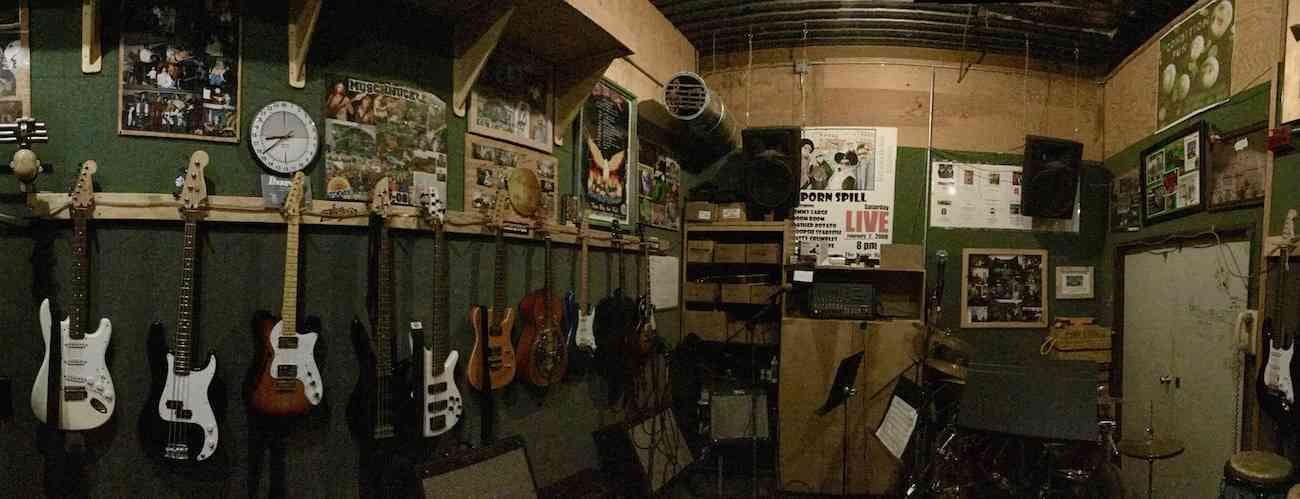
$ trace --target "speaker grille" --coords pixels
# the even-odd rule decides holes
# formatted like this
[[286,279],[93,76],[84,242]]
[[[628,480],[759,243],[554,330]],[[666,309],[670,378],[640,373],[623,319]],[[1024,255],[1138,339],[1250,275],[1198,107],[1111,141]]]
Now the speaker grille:
[[672,76],[665,86],[665,101],[668,112],[675,117],[681,120],[693,120],[701,115],[709,103],[709,91],[705,83],[700,76],[690,72],[681,72]]

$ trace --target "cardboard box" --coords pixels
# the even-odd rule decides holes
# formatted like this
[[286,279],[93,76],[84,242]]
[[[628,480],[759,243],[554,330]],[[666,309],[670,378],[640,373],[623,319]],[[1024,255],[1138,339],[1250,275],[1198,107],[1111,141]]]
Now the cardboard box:
[[758,285],[752,285],[750,288],[750,299],[749,303],[754,304],[765,304],[769,302],[774,294],[780,290],[780,285],[770,284],[762,284]]
[[722,311],[708,311],[686,310],[686,328],[685,333],[690,334],[695,334],[705,340],[719,341],[719,339],[725,337],[726,332],[727,320],[726,313]]
[[687,263],[709,263],[713,261],[714,255],[715,242],[711,240],[689,240],[687,250]]
[[706,303],[714,303],[718,301],[720,294],[720,285],[716,283],[687,282],[685,285],[685,298],[687,302]]
[[691,201],[686,204],[686,212],[685,217],[688,222],[714,222],[717,218],[717,211],[715,203],[700,201]]
[[718,243],[715,247],[713,261],[717,263],[746,263],[746,244]]
[[725,203],[717,205],[717,221],[726,223],[743,222],[747,221],[747,211],[745,203]]
[[881,263],[881,268],[925,269],[925,257],[922,245],[902,244],[885,244],[881,246]]
[[747,284],[721,284],[721,299],[722,303],[735,304],[746,304],[750,303],[750,289],[755,285]]
[[751,243],[746,245],[746,263],[771,264],[781,264],[781,244],[777,243]]

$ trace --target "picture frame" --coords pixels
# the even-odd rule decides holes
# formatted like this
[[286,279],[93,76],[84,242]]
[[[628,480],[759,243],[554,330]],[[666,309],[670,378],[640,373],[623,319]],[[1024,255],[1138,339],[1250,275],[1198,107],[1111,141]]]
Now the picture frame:
[[[1284,36],[1285,43],[1283,69],[1284,69],[1283,78],[1280,88],[1285,89],[1295,89],[1300,88],[1300,41],[1293,36]],[[1290,91],[1281,91],[1279,97],[1279,125],[1293,124],[1300,120],[1300,92]],[[1294,26],[1300,23],[1300,0],[1287,0],[1287,8],[1285,26]]]
[[1057,266],[1056,271],[1056,299],[1091,299],[1095,297],[1095,279],[1093,266]]
[[521,50],[513,48],[502,48],[495,51],[471,92],[467,117],[469,132],[532,148],[548,153],[553,152],[554,136],[554,66]]
[[1046,294],[1047,282],[1048,252],[1042,249],[995,249],[965,248],[962,252],[962,277],[960,301],[961,328],[1047,328],[1051,302]]
[[1143,201],[1142,208],[1144,226],[1202,211],[1205,207],[1206,161],[1209,137],[1207,124],[1200,121],[1167,136],[1142,152],[1139,158],[1139,178]]
[[30,32],[29,24],[30,14],[27,0],[20,0],[6,3],[6,8],[0,11],[0,49],[3,49],[3,57],[0,57],[0,123],[15,123],[19,118],[32,116],[31,89],[31,63],[29,38]]
[[581,111],[581,125],[576,153],[580,159],[581,189],[586,198],[589,219],[594,226],[610,228],[617,224],[625,228],[631,228],[638,199],[637,184],[638,170],[636,97],[627,90],[603,77],[593,89]]
[[1207,168],[1209,211],[1222,211],[1262,205],[1265,199],[1264,180],[1269,154],[1267,146],[1268,136],[1267,122],[1263,121],[1221,134],[1213,134],[1210,147],[1209,164]]
[[[242,58],[242,29],[239,2],[212,3],[213,8],[224,5],[224,10],[211,11],[205,3],[156,3],[124,2],[121,14],[122,29],[118,53],[118,134],[125,136],[147,136],[234,143],[240,142]],[[187,32],[186,26],[203,26],[204,33]]]
[[1114,175],[1110,183],[1110,228],[1112,232],[1122,233],[1135,232],[1142,228],[1142,210],[1143,200],[1139,177],[1139,171],[1136,167],[1123,173]]
[[640,223],[673,231],[680,229],[683,205],[681,185],[682,174],[678,156],[670,149],[648,139],[640,138],[637,151],[638,165],[637,175],[639,204],[638,211]]

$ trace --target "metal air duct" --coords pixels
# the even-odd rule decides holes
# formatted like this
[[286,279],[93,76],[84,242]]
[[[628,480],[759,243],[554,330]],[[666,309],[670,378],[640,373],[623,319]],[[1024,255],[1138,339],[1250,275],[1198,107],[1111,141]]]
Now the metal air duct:
[[725,105],[715,93],[709,90],[703,78],[692,72],[680,72],[673,75],[664,87],[664,99],[668,112],[674,117],[686,123],[689,135],[698,141],[689,150],[699,158],[691,164],[706,165],[726,155],[740,147],[740,132],[732,116],[728,113]]

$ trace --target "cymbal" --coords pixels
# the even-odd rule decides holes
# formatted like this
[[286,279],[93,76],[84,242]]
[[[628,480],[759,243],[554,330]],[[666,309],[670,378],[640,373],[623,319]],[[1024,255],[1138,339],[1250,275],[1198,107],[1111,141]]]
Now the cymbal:
[[948,377],[937,381],[961,384],[966,384],[967,371],[966,367],[956,363],[934,358],[931,358],[926,361],[926,365],[931,368]]
[[511,170],[508,179],[508,187],[511,203],[515,211],[520,215],[530,217],[536,213],[540,205],[541,189],[539,179],[533,171],[526,168],[516,167]]
[[1130,440],[1123,440],[1118,443],[1119,452],[1127,456],[1147,460],[1154,460],[1170,458],[1180,454],[1185,450],[1184,443],[1176,439],[1162,438]]

